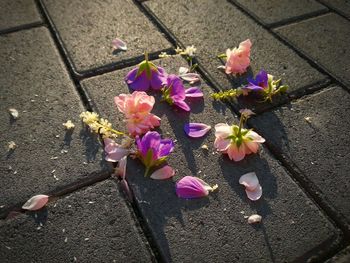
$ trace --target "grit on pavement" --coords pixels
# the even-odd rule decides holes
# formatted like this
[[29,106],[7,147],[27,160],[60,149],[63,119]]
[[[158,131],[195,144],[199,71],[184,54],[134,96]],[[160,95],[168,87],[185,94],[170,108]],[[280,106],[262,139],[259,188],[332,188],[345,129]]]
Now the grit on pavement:
[[[0,262],[266,262],[350,262],[350,113],[350,1],[343,0],[82,0],[0,0],[0,258]],[[192,46],[196,47],[196,71],[200,74],[204,98],[190,104],[192,110],[188,115],[161,102],[158,95],[153,112],[162,119],[161,133],[176,141],[175,149],[167,162],[177,170],[173,179],[161,181],[143,177],[144,168],[140,161],[128,158],[127,177],[132,196],[128,198],[120,181],[113,176],[113,166],[106,161],[100,139],[89,131],[80,121],[79,114],[84,111],[94,111],[111,121],[114,127],[123,127],[124,123],[113,102],[114,96],[129,92],[124,76],[144,59],[144,52],[148,52],[150,60],[175,75],[181,66],[188,66],[188,61],[180,56],[158,58],[163,51],[175,55],[174,48]],[[239,123],[239,110],[247,107],[257,113],[246,123],[266,139],[258,154],[249,156],[237,163],[216,152],[213,143],[215,138],[213,129],[204,138],[194,139],[186,136],[182,127],[189,122],[203,122],[213,127],[218,123]],[[222,102],[212,100],[211,93],[238,87],[247,83],[247,78],[257,74],[262,68],[290,86],[287,93],[269,102],[258,103],[243,99]],[[217,56],[248,38],[253,42],[249,72],[237,77],[229,77],[217,67],[223,63]],[[174,183],[186,175],[199,176],[211,185],[219,184],[218,191],[202,199],[188,200],[177,198]],[[249,200],[238,180],[242,174],[256,172],[263,190],[263,198],[254,202]],[[35,194],[48,194],[51,200],[42,210],[29,212],[20,207]],[[114,52],[111,42],[117,36],[128,44],[128,51]],[[253,225],[247,223],[247,215],[260,214],[263,222]],[[63,124],[69,119],[76,125],[73,131],[65,130]],[[9,108],[15,108],[20,115],[15,120],[9,113]],[[15,141],[16,149],[8,150],[8,144]]]

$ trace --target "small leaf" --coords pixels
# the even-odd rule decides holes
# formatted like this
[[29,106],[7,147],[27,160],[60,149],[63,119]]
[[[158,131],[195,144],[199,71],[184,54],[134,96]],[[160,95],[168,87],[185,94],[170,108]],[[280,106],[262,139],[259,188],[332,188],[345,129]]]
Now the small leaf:
[[24,209],[32,211],[38,210],[45,206],[48,201],[49,196],[45,195],[36,195],[32,197],[22,206],[22,209]]

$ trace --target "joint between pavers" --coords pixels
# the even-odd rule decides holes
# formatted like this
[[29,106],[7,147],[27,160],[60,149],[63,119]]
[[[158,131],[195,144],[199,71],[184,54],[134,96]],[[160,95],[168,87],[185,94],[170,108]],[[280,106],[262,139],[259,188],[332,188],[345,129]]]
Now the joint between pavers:
[[319,3],[325,6],[330,10],[335,13],[350,21],[350,16],[342,12],[338,9],[334,8],[330,5],[322,0],[315,0]]
[[[48,195],[52,201],[78,190],[80,190],[86,187],[91,186],[97,183],[107,179],[111,177],[111,172],[107,170],[105,171],[97,171],[87,174],[85,178],[78,180],[68,184],[59,186],[52,190],[42,194]],[[21,208],[26,201],[27,200],[22,200],[17,202],[4,210],[0,212],[0,219],[6,219],[8,215],[12,212],[24,213],[26,211]]]
[[22,25],[9,28],[3,29],[0,30],[0,35],[3,35],[12,33],[17,32],[23,30],[28,30],[39,27],[44,26],[45,26],[45,23],[41,21],[31,23]]

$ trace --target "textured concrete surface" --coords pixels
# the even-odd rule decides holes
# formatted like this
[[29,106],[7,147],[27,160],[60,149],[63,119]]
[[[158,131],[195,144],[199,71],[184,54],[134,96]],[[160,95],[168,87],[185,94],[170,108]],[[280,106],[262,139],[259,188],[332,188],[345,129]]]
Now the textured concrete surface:
[[[231,4],[224,0],[206,1],[197,0],[193,1],[182,0],[178,1],[164,0],[153,0],[144,2],[155,14],[184,45],[196,45],[198,56],[200,62],[217,82],[225,89],[233,87],[237,87],[246,81],[246,77],[263,69],[278,78],[282,78],[284,83],[290,85],[290,92],[296,91],[314,83],[325,79],[325,77],[303,60],[290,49],[285,46],[265,30]],[[240,42],[245,40],[249,37],[253,44],[251,54],[251,66],[247,73],[240,78],[230,77],[216,67],[222,64],[216,56],[220,54],[225,53],[226,49],[238,46]],[[173,16],[169,15],[169,9],[178,15]]]
[[348,18],[350,18],[350,1],[348,0],[319,0],[320,2],[325,4],[333,8],[338,12],[342,14]]
[[350,246],[349,246],[343,250],[333,257],[327,261],[325,262],[328,263],[346,263],[350,262]]
[[[0,60],[2,64],[0,68],[0,132],[1,136],[0,159],[0,210],[4,209],[9,205],[28,199],[31,195],[45,192],[58,186],[75,181],[89,173],[103,169],[101,160],[102,156],[98,143],[83,128],[80,123],[79,114],[84,110],[74,86],[67,73],[63,64],[46,28],[37,28],[9,34],[0,37]],[[76,126],[73,132],[66,132],[63,125],[69,118]],[[15,122],[10,116],[8,108],[18,109],[19,117]],[[8,151],[8,144],[12,140],[18,147],[13,151]]]
[[[264,149],[260,155],[250,156],[241,162],[235,163],[215,153],[213,146],[213,130],[203,139],[190,139],[183,133],[183,125],[188,122],[204,122],[213,126],[219,122],[238,122],[222,103],[212,103],[208,96],[209,88],[203,82],[203,89],[206,96],[204,100],[191,101],[192,110],[190,115],[172,108],[165,103],[156,104],[154,112],[162,118],[161,130],[164,136],[176,140],[176,149],[169,159],[169,164],[177,170],[174,180],[156,181],[143,177],[144,167],[137,161],[129,160],[127,176],[139,207],[154,236],[159,250],[167,262],[280,262],[305,261],[312,256],[329,252],[338,242],[338,232],[321,212],[294,182],[276,160]],[[112,119],[116,128],[122,126],[122,117],[113,105],[113,98],[116,94],[129,92],[123,80],[128,68],[82,81],[82,85],[94,102],[96,108],[102,115]],[[187,175],[196,175],[211,184],[219,183],[219,191],[204,199],[188,201],[180,199],[175,195],[175,181]],[[249,202],[243,189],[238,182],[240,176],[251,171],[256,172],[264,190],[263,198],[257,202]],[[165,59],[156,62],[171,73],[175,73],[179,66],[187,65],[184,59]],[[263,223],[255,227],[247,224],[246,216],[257,212],[263,216]],[[204,143],[209,147],[208,151],[200,148]]]
[[[131,0],[116,1],[110,0],[105,1],[83,0],[74,1],[66,0],[61,1],[51,0],[43,0],[51,18],[56,27],[66,49],[74,64],[76,70],[80,72],[114,62],[118,62],[142,55],[146,51],[150,53],[171,47],[170,43],[163,36],[138,8]],[[128,51],[113,52],[112,41],[116,37],[118,37],[126,42],[128,47]]]
[[349,205],[350,195],[348,190],[350,186],[348,175],[349,177],[348,159],[350,158],[348,128],[350,125],[350,118],[348,113],[350,109],[349,101],[350,97],[348,92],[339,87],[333,87],[322,92],[293,103],[287,107],[280,108],[252,119],[252,123],[278,151],[292,161],[317,188],[317,193],[346,218],[347,222],[350,223],[350,207]]
[[98,184],[71,194],[49,204],[46,209],[42,209],[36,213],[27,213],[10,220],[0,222],[0,254],[2,263],[25,262],[123,262],[151,262],[152,258],[144,239],[140,236],[139,231],[118,189],[116,182],[108,180]]
[[[292,44],[313,59],[329,72],[346,85],[350,85],[350,67],[349,63],[350,57],[350,42],[349,38],[350,32],[350,21],[336,14],[329,14],[303,21],[299,23],[282,27],[276,30],[276,32],[288,40]],[[336,43],[334,42],[336,38]]]
[[232,0],[250,12],[254,16],[266,25],[271,25],[280,22],[285,22],[297,19],[306,15],[316,14],[327,9],[326,7],[313,0],[277,0],[267,1],[245,0]]
[[32,23],[39,22],[41,21],[41,19],[35,4],[35,0],[0,0],[0,32],[6,29]]

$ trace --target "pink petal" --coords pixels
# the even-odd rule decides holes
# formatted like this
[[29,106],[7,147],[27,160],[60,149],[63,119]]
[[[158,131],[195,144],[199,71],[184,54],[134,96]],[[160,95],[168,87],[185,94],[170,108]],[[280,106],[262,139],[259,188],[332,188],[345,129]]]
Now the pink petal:
[[261,185],[258,185],[256,189],[252,191],[247,190],[247,189],[245,190],[248,198],[253,201],[259,200],[262,195],[262,189]]
[[200,74],[194,73],[187,73],[179,75],[179,77],[186,81],[191,82],[196,82],[200,80],[199,75]]
[[201,123],[189,123],[184,125],[184,130],[186,134],[190,137],[195,138],[203,137],[206,133],[208,133],[211,128],[211,126]]
[[116,175],[124,179],[125,179],[126,173],[127,157],[128,156],[123,156],[125,157],[121,158],[118,164],[118,167],[116,169]]
[[264,143],[265,141],[265,139],[261,136],[255,132],[253,131],[249,131],[246,135],[246,137],[250,138],[250,140],[251,138],[253,142]]
[[237,162],[243,160],[245,156],[245,152],[243,147],[244,145],[245,144],[241,144],[239,148],[235,145],[237,144],[230,144],[230,145],[227,150],[227,153],[230,159],[235,161]]
[[105,146],[104,150],[105,150],[106,155],[105,160],[111,162],[116,162],[120,160],[125,156],[126,156],[130,153],[129,149],[123,148],[112,140],[108,138],[104,140]]
[[133,196],[128,183],[124,178],[120,181],[121,185],[121,186],[129,201],[132,202],[133,202]]
[[206,196],[209,194],[209,191],[214,191],[217,187],[218,186],[211,187],[206,183],[202,180],[196,177],[190,176],[186,176],[176,183],[176,193],[178,197],[187,199],[198,198]]
[[182,101],[175,101],[174,104],[175,105],[182,109],[186,111],[190,111],[190,107],[189,106],[186,102]]
[[256,189],[259,184],[259,181],[257,177],[255,172],[250,172],[241,176],[239,180],[239,183],[245,186],[247,190],[252,191]]
[[125,42],[122,40],[118,38],[115,38],[112,42],[112,44],[114,48],[115,49],[119,49],[125,51],[127,50],[127,46]]
[[45,195],[36,195],[32,197],[22,206],[22,209],[24,209],[33,211],[38,210],[45,206],[46,203],[48,202],[49,196]]
[[190,88],[189,88],[185,90],[186,96],[187,97],[203,97],[203,94],[200,88],[196,87],[192,87]]
[[164,180],[173,177],[175,174],[175,172],[173,168],[167,165],[168,166],[161,167],[163,168],[158,169],[154,172],[152,174],[150,177],[153,179],[158,180]]
[[232,131],[232,127],[229,125],[225,123],[219,123],[215,125],[215,135],[218,139],[218,137],[222,138],[226,138],[231,135]]

